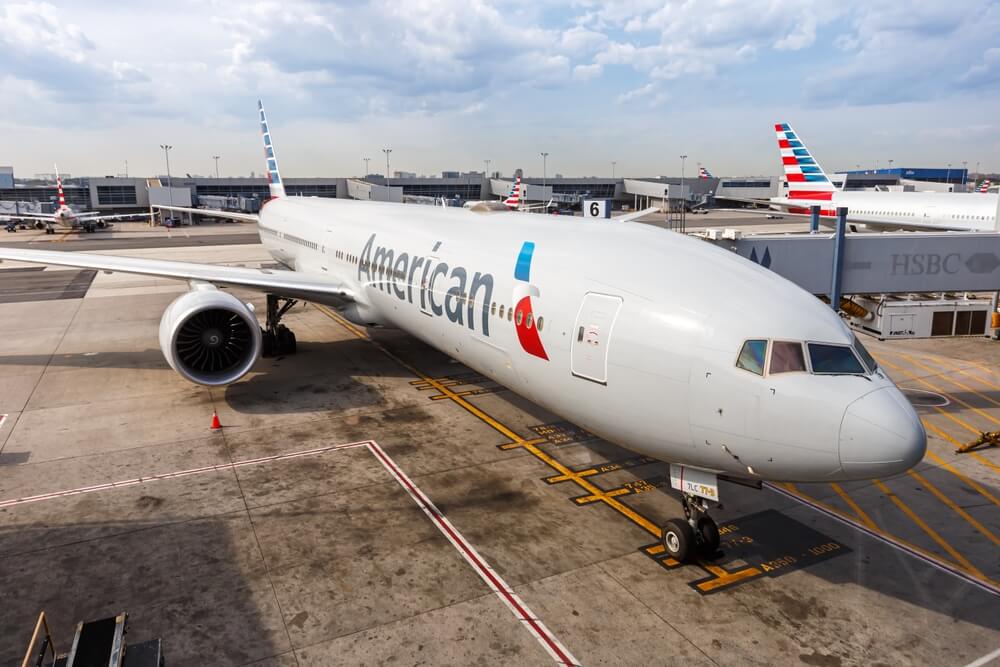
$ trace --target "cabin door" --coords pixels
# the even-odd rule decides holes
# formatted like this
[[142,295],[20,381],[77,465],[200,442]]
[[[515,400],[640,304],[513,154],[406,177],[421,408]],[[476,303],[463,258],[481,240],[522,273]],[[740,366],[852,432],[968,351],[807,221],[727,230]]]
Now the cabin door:
[[581,378],[602,384],[607,384],[607,373],[608,355],[614,323],[623,302],[621,297],[589,292],[585,296],[577,317],[573,335],[571,354],[571,368],[574,375]]

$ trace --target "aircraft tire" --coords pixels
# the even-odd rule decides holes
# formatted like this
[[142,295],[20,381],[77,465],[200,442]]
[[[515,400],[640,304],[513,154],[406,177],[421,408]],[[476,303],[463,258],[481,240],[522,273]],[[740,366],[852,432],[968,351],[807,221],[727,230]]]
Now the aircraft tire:
[[700,541],[700,545],[702,552],[705,557],[711,557],[718,551],[720,544],[720,535],[718,527],[715,521],[710,516],[701,516],[697,522],[697,530]]
[[662,543],[668,555],[679,562],[685,562],[691,556],[695,546],[695,537],[694,532],[690,525],[684,519],[671,519],[662,527]]
[[262,344],[261,351],[261,356],[265,358],[275,356],[276,341],[273,333],[268,331],[262,331],[261,340]]

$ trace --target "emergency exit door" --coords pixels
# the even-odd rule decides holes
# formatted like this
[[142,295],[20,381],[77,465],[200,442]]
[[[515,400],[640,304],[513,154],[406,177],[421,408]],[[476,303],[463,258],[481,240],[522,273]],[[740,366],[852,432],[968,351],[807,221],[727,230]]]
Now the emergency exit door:
[[614,323],[623,301],[620,297],[596,293],[589,293],[585,296],[577,317],[571,352],[571,364],[572,372],[575,376],[603,384],[607,383],[607,371],[608,355]]

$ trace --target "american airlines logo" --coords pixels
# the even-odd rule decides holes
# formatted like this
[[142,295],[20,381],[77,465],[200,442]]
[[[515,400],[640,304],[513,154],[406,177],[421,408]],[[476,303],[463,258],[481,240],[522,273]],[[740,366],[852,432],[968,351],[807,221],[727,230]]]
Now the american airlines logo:
[[[376,234],[371,234],[363,249],[358,267],[358,279],[369,283],[401,300],[412,304],[418,302],[421,310],[435,316],[444,316],[454,323],[476,330],[476,313],[478,304],[480,328],[484,336],[489,336],[489,319],[494,283],[492,273],[472,272],[462,266],[452,266],[431,256],[412,255],[384,246],[376,246]],[[436,252],[442,243],[438,242],[432,250]]]

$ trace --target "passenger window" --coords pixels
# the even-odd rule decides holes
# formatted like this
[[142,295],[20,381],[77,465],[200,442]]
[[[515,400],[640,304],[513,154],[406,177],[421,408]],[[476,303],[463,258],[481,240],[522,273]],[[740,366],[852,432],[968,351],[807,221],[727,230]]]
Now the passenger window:
[[802,344],[798,342],[778,341],[772,343],[771,355],[769,366],[769,373],[774,374],[790,372],[802,371],[806,370]]
[[764,361],[766,356],[767,344],[767,340],[749,340],[744,343],[737,361],[738,367],[759,375],[763,375],[764,365]]
[[857,336],[855,334],[853,342],[853,346],[855,351],[861,359],[870,372],[874,372],[878,367],[878,363],[863,345]]
[[813,372],[819,374],[866,374],[866,371],[850,347],[838,345],[808,343],[809,354]]
[[522,324],[524,315],[524,311],[518,311],[516,317],[516,323],[519,327]]
[[544,318],[540,316],[537,318],[536,325],[537,328],[540,332],[543,328]]
[[499,307],[499,318],[502,319],[504,318],[505,308],[505,307],[502,303]]
[[533,317],[532,313],[528,313],[526,319],[526,326],[528,329],[532,328],[533,322]]
[[496,315],[497,305],[494,301],[491,305],[491,311],[490,309],[491,316],[495,316]]

